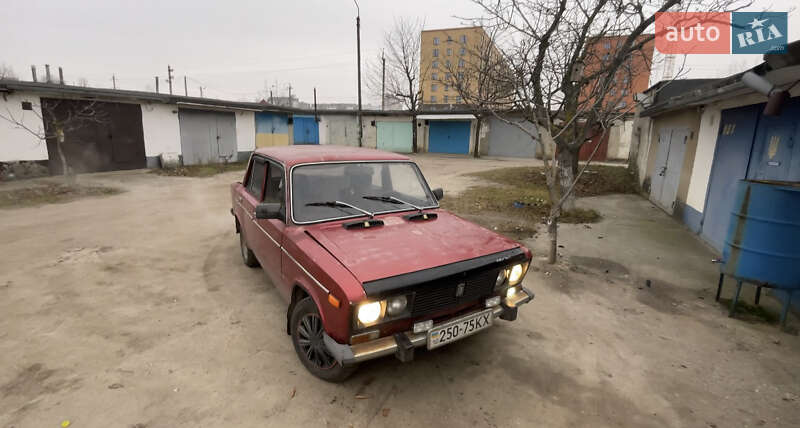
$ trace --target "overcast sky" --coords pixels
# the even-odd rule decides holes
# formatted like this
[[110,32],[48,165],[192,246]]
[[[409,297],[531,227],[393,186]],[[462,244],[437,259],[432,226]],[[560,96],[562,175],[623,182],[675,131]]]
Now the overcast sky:
[[[0,62],[10,65],[21,79],[30,80],[30,65],[36,64],[42,77],[46,62],[55,70],[62,65],[68,83],[85,77],[92,87],[111,87],[112,74],[116,75],[118,89],[153,90],[155,75],[161,76],[161,92],[167,92],[165,77],[168,63],[175,69],[174,93],[183,94],[183,76],[188,75],[189,95],[198,95],[202,85],[206,96],[228,99],[252,101],[265,86],[277,85],[284,94],[289,83],[300,100],[311,101],[313,88],[317,86],[319,102],[357,102],[355,23],[356,8],[352,0],[236,1],[227,2],[203,0],[181,1],[64,1],[4,0],[3,22],[0,26]],[[424,19],[426,28],[462,26],[462,20],[454,16],[477,17],[481,11],[468,0],[361,0],[362,44],[362,61],[373,60],[380,52],[383,34],[397,16]],[[759,55],[691,56],[686,64],[692,69],[689,77],[722,77],[761,62]],[[756,0],[756,5],[748,10],[788,11],[794,0]],[[790,40],[800,39],[798,13],[792,10],[789,21]],[[364,87],[365,101],[377,102]]]

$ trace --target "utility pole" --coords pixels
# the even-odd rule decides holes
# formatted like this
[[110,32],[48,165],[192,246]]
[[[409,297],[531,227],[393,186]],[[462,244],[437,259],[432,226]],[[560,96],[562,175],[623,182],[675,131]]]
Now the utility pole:
[[184,82],[185,96],[188,96],[187,76],[185,74],[184,78]]
[[31,65],[32,79],[33,82],[37,82],[37,72],[36,67],[35,65]]
[[59,83],[60,85],[64,85],[64,79],[63,72],[63,68],[59,66],[58,68],[59,74]]
[[315,121],[319,121],[319,120],[317,112],[317,103],[316,88],[315,86],[313,91],[314,97],[314,111]]
[[358,110],[357,117],[358,115],[359,135],[359,148],[363,145],[362,140],[363,142],[362,106],[361,85],[361,77],[360,54],[360,9],[358,4],[356,0],[353,0],[357,8],[356,27],[357,25],[357,69],[358,79],[357,77],[358,85]]
[[158,76],[155,76],[155,87],[156,93],[159,93],[159,80]]
[[115,76],[116,75],[112,74],[112,83],[113,89],[116,89],[116,81]]
[[293,106],[292,97],[292,92],[291,94],[292,88],[291,83],[289,83],[288,88],[288,97],[289,107],[291,107]]
[[51,79],[50,68],[49,64],[45,64],[46,78],[46,83],[51,83]]
[[172,85],[173,78],[172,73],[174,70],[174,68],[173,70],[169,64],[168,67],[168,80],[169,92],[171,96],[173,94]]
[[272,104],[273,104],[273,92],[270,88],[270,96],[269,101],[270,99],[269,103]]
[[201,99],[203,96],[203,88],[201,85],[199,88],[200,94]]
[[381,110],[385,110],[385,57],[383,49],[382,51],[382,55],[381,59],[382,63],[382,99]]

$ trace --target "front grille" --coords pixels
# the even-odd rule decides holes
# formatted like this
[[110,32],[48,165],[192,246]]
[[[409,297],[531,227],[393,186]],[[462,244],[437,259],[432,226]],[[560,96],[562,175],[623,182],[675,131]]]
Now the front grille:
[[[461,273],[419,285],[413,288],[414,296],[411,312],[412,317],[443,310],[467,303],[475,302],[492,294],[499,268]],[[462,296],[456,296],[458,287],[461,283],[465,284]]]

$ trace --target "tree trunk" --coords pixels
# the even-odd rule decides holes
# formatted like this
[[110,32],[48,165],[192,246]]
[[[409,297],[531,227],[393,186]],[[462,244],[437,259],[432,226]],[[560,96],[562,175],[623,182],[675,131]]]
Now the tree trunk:
[[[557,152],[558,184],[560,188],[560,195],[565,195],[572,184],[576,175],[577,163],[578,155],[576,151],[564,146],[559,146]],[[560,211],[569,211],[575,209],[575,197],[574,192],[570,192],[565,198]],[[552,202],[557,204],[557,201]]]
[[548,221],[547,229],[550,242],[548,261],[549,264],[554,264],[557,260],[557,247],[558,249],[557,239],[558,217],[551,217]]
[[412,150],[413,154],[418,152],[417,141],[417,128],[418,128],[417,124],[416,113],[412,111]]

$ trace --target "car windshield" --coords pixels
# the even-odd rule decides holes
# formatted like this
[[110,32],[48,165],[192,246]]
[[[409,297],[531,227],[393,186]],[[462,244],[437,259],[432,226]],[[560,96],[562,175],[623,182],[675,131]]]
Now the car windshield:
[[[340,218],[366,216],[364,212],[375,213],[410,210],[416,207],[427,208],[436,207],[437,203],[416,165],[410,162],[359,162],[357,163],[328,163],[298,166],[292,170],[292,213],[294,221],[299,223],[321,221]],[[398,202],[393,198],[407,203]]]

